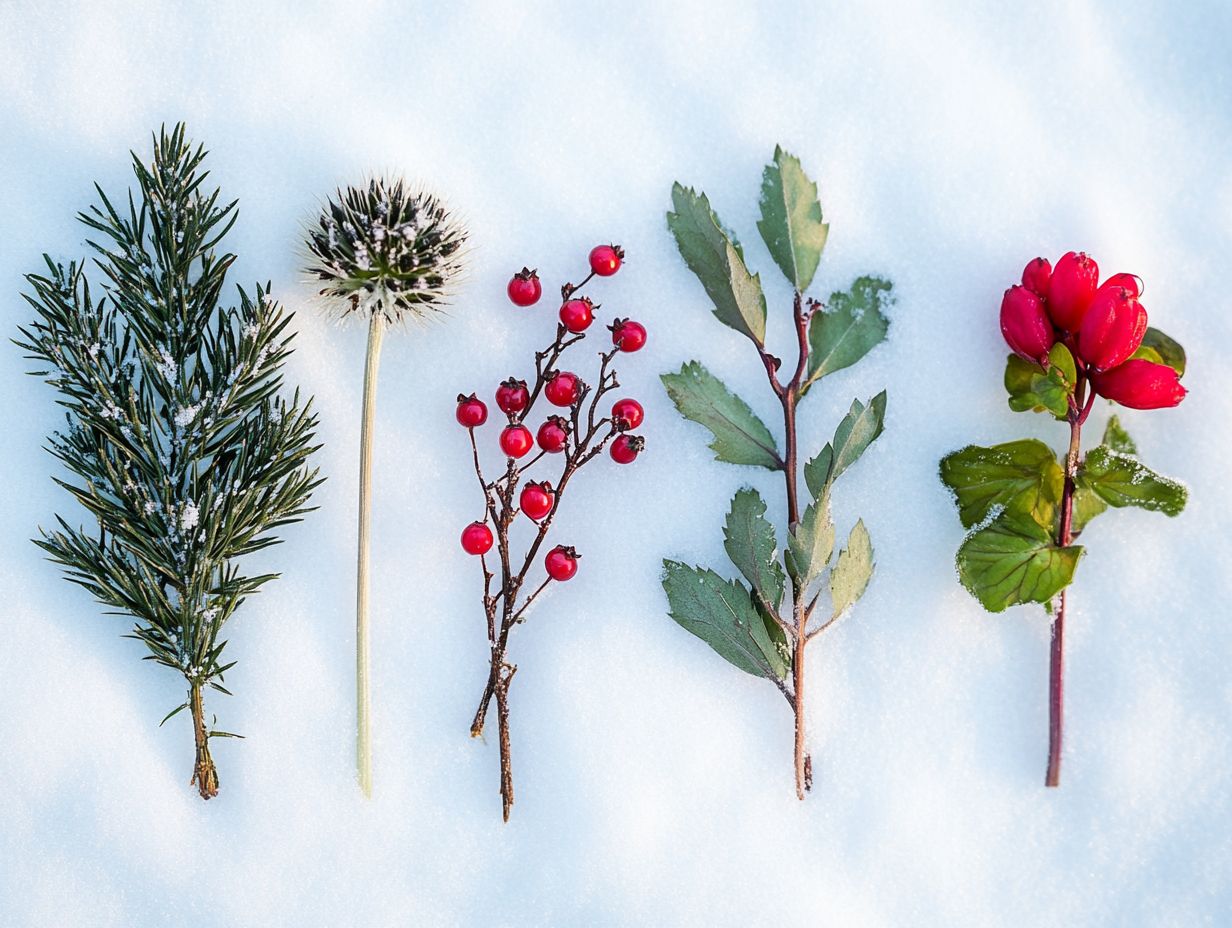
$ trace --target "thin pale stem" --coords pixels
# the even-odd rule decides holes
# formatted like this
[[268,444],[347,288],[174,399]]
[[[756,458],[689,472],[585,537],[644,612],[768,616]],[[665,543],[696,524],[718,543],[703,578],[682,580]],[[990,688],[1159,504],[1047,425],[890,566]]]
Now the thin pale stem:
[[381,347],[385,327],[381,313],[374,313],[370,319],[365,368],[361,425],[357,571],[356,654],[357,714],[357,738],[356,749],[358,781],[365,796],[370,798],[372,793],[369,621],[369,588],[371,479],[377,379]]

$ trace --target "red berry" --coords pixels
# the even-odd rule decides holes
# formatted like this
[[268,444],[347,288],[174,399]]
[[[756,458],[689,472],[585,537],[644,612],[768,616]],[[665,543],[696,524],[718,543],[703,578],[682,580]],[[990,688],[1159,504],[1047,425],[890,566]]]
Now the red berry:
[[1047,299],[1052,268],[1050,262],[1042,257],[1037,257],[1028,263],[1022,274],[1022,285],[1042,299]]
[[616,273],[621,266],[624,255],[623,249],[615,245],[598,245],[589,252],[589,262],[592,272],[599,276],[610,276]]
[[545,568],[551,579],[559,581],[566,581],[572,578],[577,572],[577,561],[580,556],[572,546],[555,546],[545,557]]
[[1116,285],[1105,285],[1097,293],[1082,321],[1077,338],[1077,353],[1090,367],[1103,371],[1112,369],[1125,361],[1138,350],[1147,329],[1147,312],[1129,290]]
[[1141,297],[1142,285],[1141,279],[1135,275],[1122,272],[1113,275],[1109,278],[1101,285],[1100,289],[1111,287],[1119,287],[1128,291],[1131,296],[1135,299]]
[[536,271],[524,267],[523,269],[512,277],[507,287],[507,293],[511,301],[517,306],[524,307],[532,305],[538,301],[542,292],[542,287]]
[[1092,372],[1091,383],[1099,395],[1130,408],[1139,409],[1153,409],[1177,406],[1183,399],[1188,391],[1179,383],[1179,376],[1174,368],[1142,359],[1131,359],[1107,372]]
[[590,326],[593,321],[593,303],[587,297],[567,300],[561,307],[559,314],[560,321],[570,332],[577,333],[582,332]]
[[637,428],[642,422],[644,418],[644,409],[635,399],[626,398],[617,401],[612,408],[612,420],[621,431]]
[[575,373],[565,371],[561,371],[553,374],[546,384],[544,392],[548,400],[554,405],[561,407],[570,407],[580,399],[583,384]]
[[461,533],[461,545],[465,552],[472,555],[482,555],[492,548],[494,537],[492,531],[485,523],[477,521],[467,526]]
[[534,521],[538,521],[545,517],[552,509],[555,502],[555,494],[549,483],[528,482],[522,489],[520,494],[519,503],[522,512]]
[[483,425],[487,418],[487,406],[473,393],[468,396],[459,394],[456,415],[457,422],[468,429]]
[[520,458],[529,452],[533,446],[533,438],[529,430],[521,424],[513,424],[506,427],[500,434],[499,443],[501,448],[508,457]]
[[1084,253],[1069,252],[1059,260],[1051,275],[1048,294],[1047,311],[1053,323],[1059,328],[1068,332],[1076,332],[1096,292],[1098,280],[1098,267],[1095,261]]
[[526,382],[512,377],[501,383],[496,392],[495,399],[499,408],[508,415],[518,415],[527,408],[529,401],[529,393]]
[[633,462],[644,448],[645,443],[643,437],[624,434],[620,434],[612,443],[610,447],[610,455],[615,462],[622,464],[628,464]]
[[537,435],[537,441],[542,450],[548,453],[558,453],[564,450],[568,433],[568,422],[563,418],[555,415],[550,417],[539,427]]
[[647,334],[645,327],[639,323],[631,320],[617,318],[609,328],[612,333],[612,343],[622,351],[627,352],[634,352],[639,350],[646,344]]
[[1045,310],[1044,303],[1039,296],[1024,286],[1014,285],[1005,291],[1000,312],[1000,327],[1006,342],[1016,354],[1025,359],[1038,363],[1047,356],[1055,341],[1055,335],[1052,323]]

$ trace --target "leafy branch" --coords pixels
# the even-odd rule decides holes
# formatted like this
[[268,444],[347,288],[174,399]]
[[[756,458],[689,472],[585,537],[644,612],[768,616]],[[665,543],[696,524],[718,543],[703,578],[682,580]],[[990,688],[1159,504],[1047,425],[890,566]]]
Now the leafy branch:
[[[665,560],[664,584],[672,618],[741,670],[772,682],[792,707],[795,720],[795,771],[797,795],[802,799],[812,780],[811,759],[806,751],[805,707],[805,650],[807,643],[837,622],[864,593],[874,567],[872,544],[861,520],[851,529],[846,546],[835,555],[835,528],[830,516],[830,496],[834,483],[883,430],[886,400],[884,391],[865,403],[856,400],[823,450],[801,467],[796,415],[799,402],[820,379],[857,362],[886,337],[889,323],[883,312],[891,298],[892,284],[876,277],[859,277],[848,291],[834,292],[826,305],[804,295],[813,280],[829,231],[817,198],[817,189],[795,158],[778,148],[763,174],[759,230],[773,260],[793,287],[792,316],[796,361],[787,366],[766,348],[766,303],[759,276],[748,271],[742,246],[722,225],[705,195],[676,183],[667,222],[685,262],[702,283],[719,320],[751,340],[781,410],[784,443],[781,451],[774,435],[745,402],[695,360],[661,378],[680,414],[710,430],[716,460],[760,467],[783,474],[786,506],[786,545],[781,545],[761,494],[750,486],[737,491],[725,524],[725,551],[745,582],[725,579],[714,571]],[[798,477],[803,471],[808,496],[801,513]],[[830,608],[817,611],[824,594],[828,595]]]

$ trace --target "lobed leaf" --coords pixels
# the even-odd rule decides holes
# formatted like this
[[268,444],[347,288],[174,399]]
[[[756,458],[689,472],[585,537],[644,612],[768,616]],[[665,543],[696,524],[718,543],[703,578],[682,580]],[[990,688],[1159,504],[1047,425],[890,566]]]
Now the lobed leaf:
[[756,609],[748,589],[738,582],[725,580],[712,570],[693,567],[665,559],[662,583],[668,598],[671,617],[684,628],[707,643],[727,661],[747,673],[769,679],[783,680],[789,669],[787,657],[773,642],[761,616]]
[[810,286],[826,242],[829,225],[824,222],[816,185],[804,172],[798,159],[776,146],[773,162],[764,168],[760,202],[761,220],[756,224],[774,261],[797,291],[803,292]]
[[805,482],[814,498],[821,498],[844,471],[854,463],[883,431],[887,397],[886,391],[882,391],[865,404],[856,399],[837,428],[832,442],[827,445],[804,466]]
[[818,499],[808,506],[800,521],[790,528],[787,551],[785,557],[788,572],[802,589],[808,587],[828,565],[833,552],[835,529],[830,517],[828,500]]
[[1006,510],[986,525],[972,532],[959,549],[956,560],[960,579],[965,588],[990,612],[999,612],[1011,605],[1034,602],[1046,603],[1071,582],[1077,563],[1083,552],[1082,546],[1061,547],[1054,542],[1051,532],[1023,513]]
[[1187,503],[1188,490],[1183,484],[1158,474],[1129,455],[1115,451],[1102,444],[1089,452],[1079,469],[1076,481],[1079,487],[1091,491],[1108,504],[1115,507],[1133,506],[1147,510],[1164,512],[1167,516],[1177,516]]
[[778,549],[774,528],[765,517],[767,507],[765,501],[755,489],[746,487],[738,491],[734,497],[724,526],[725,549],[732,562],[771,610],[777,610],[782,601],[785,582],[783,569],[778,559]]
[[945,456],[940,463],[940,478],[954,493],[962,525],[969,528],[983,521],[997,507],[1028,515],[1041,527],[1050,528],[1063,491],[1064,473],[1053,451],[1041,441],[1028,439],[987,447],[971,445]]
[[759,466],[780,471],[784,466],[774,438],[767,427],[742,399],[730,392],[723,383],[696,361],[686,363],[677,374],[661,374],[661,379],[670,397],[681,415],[706,427],[714,437],[709,446],[715,453],[716,459],[730,463]]
[[699,279],[714,306],[714,315],[723,323],[747,336],[760,346],[764,344],[766,317],[766,304],[758,275],[749,273],[739,247],[725,231],[705,195],[675,183],[672,192],[674,211],[667,214],[667,224],[687,265]]
[[825,309],[814,313],[809,325],[809,342],[810,352],[807,378],[802,389],[803,394],[817,379],[855,364],[886,337],[889,321],[881,310],[891,303],[892,284],[887,280],[870,276],[862,276],[855,281],[849,291],[832,293]]

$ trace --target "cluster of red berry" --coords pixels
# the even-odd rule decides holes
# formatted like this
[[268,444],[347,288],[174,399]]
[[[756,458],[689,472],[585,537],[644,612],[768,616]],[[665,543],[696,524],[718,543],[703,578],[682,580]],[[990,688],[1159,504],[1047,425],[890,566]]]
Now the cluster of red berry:
[[1007,343],[1020,357],[1048,367],[1049,353],[1058,341],[1069,348],[1097,394],[1131,408],[1146,409],[1177,406],[1186,394],[1176,370],[1167,365],[1136,357],[1148,328],[1146,311],[1139,300],[1143,282],[1135,275],[1119,272],[1100,284],[1097,262],[1084,253],[1068,252],[1052,267],[1046,258],[1034,258],[1023,271],[1022,283],[1006,290],[1000,312],[1001,329]]
[[[589,388],[576,373],[565,370],[548,371],[532,393],[525,380],[512,377],[502,382],[495,391],[495,403],[508,420],[499,437],[499,446],[510,462],[527,456],[537,443],[541,454],[565,453],[574,424],[563,415],[549,415],[533,435],[523,421],[540,389],[549,403],[563,411],[575,411]],[[624,397],[611,406],[610,423],[616,435],[609,447],[610,457],[619,464],[631,464],[644,447],[644,438],[629,433],[640,426],[645,414],[639,401]],[[558,347],[567,333],[579,337],[593,324],[595,305],[589,298],[571,296],[580,286],[566,285],[566,296],[559,310]],[[556,507],[556,494],[549,482],[527,481],[519,491],[519,510],[536,523],[547,517]],[[542,285],[535,270],[525,268],[512,276],[506,289],[510,300],[521,308],[536,304],[542,295]],[[646,344],[647,334],[644,325],[630,319],[616,318],[609,327],[614,351],[636,352]],[[574,548],[558,544],[545,555],[545,568],[550,578],[560,581],[568,580],[576,573],[578,554]],[[589,257],[591,276],[611,277],[620,269],[624,255],[619,246],[601,245],[591,250]],[[478,428],[488,420],[488,407],[475,393],[458,396],[456,420],[467,429]],[[464,528],[460,541],[465,552],[476,556],[486,554],[494,544],[494,534],[486,522],[477,521]]]

